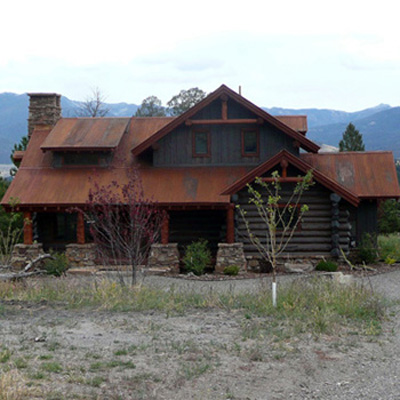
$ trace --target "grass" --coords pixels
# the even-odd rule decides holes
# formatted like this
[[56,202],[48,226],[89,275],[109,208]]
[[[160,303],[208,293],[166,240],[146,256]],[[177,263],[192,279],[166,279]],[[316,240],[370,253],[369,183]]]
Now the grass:
[[38,389],[33,388],[28,386],[26,378],[17,370],[11,370],[0,375],[0,400],[13,400],[36,399],[40,399]]
[[400,262],[400,238],[399,234],[390,234],[388,235],[379,235],[378,240],[378,245],[380,253],[381,260],[386,260],[390,258]]
[[[254,316],[266,317],[269,328],[281,320],[298,327],[299,332],[310,331],[317,334],[333,331],[337,326],[350,324],[354,322],[364,324],[374,322],[378,327],[384,315],[385,309],[383,301],[367,288],[359,285],[341,285],[324,278],[302,281],[278,288],[278,305],[275,309],[272,305],[270,288],[262,287],[250,293],[219,293],[215,291],[204,294],[192,292],[185,293],[176,291],[172,288],[168,291],[154,289],[144,286],[134,287],[122,286],[117,283],[105,280],[73,285],[67,280],[44,280],[30,281],[23,284],[13,283],[0,283],[0,299],[25,301],[31,303],[41,303],[45,300],[48,305],[77,309],[91,309],[115,311],[142,311],[157,310],[162,312],[183,314],[195,309],[208,309],[239,310],[243,312],[247,321]],[[58,347],[58,343],[49,344],[48,350],[53,351]],[[251,328],[266,333],[264,326],[256,327]],[[258,333],[247,332],[247,337]],[[125,350],[121,351],[115,355],[124,355]],[[7,358],[7,352],[2,356]]]

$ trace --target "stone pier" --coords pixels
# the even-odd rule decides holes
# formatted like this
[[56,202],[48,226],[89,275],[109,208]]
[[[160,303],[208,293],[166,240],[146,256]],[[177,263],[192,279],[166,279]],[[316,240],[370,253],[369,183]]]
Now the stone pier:
[[150,255],[148,259],[147,268],[150,269],[156,269],[160,272],[172,272],[179,273],[179,261],[180,257],[178,249],[178,244],[176,243],[161,244],[157,243],[152,245],[151,248]]
[[246,259],[244,253],[243,247],[243,243],[219,243],[216,262],[215,272],[219,273],[223,273],[224,269],[229,266],[234,265],[238,266],[242,272],[247,270],[247,266]]

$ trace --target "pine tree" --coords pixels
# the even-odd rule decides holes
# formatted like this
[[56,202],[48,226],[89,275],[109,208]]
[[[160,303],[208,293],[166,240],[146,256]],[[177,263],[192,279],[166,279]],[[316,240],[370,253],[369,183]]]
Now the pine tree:
[[356,151],[365,151],[365,146],[363,142],[362,135],[355,127],[352,123],[350,123],[346,128],[345,132],[343,134],[343,138],[339,144],[339,152]]

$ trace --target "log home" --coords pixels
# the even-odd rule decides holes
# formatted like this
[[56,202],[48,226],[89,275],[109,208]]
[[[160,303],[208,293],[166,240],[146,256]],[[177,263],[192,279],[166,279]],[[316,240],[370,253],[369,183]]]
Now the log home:
[[178,117],[128,118],[61,118],[60,95],[41,93],[30,94],[29,134],[30,138],[27,150],[13,155],[22,162],[16,176],[2,201],[3,207],[10,208],[10,199],[18,199],[18,208],[31,223],[24,227],[24,244],[19,247],[20,256],[43,249],[66,250],[73,264],[94,263],[93,246],[89,243],[85,221],[77,214],[66,212],[73,207],[85,207],[91,184],[89,178],[95,174],[98,183],[106,185],[114,179],[123,184],[132,168],[138,165],[146,196],[154,199],[170,216],[164,223],[160,243],[153,246],[150,263],[176,270],[179,260],[179,253],[185,245],[199,238],[207,238],[217,258],[217,267],[220,271],[226,264],[239,263],[258,258],[235,207],[238,203],[247,210],[252,229],[259,235],[265,235],[265,229],[257,217],[254,206],[249,205],[246,185],[258,177],[268,178],[277,169],[282,177],[284,195],[290,192],[297,177],[312,169],[315,183],[301,201],[310,207],[286,251],[290,257],[339,256],[341,247],[346,252],[360,241],[363,234],[377,232],[377,205],[379,200],[400,197],[400,193],[392,152],[319,153],[319,146],[306,137],[307,125],[306,116],[272,116],[223,84],[194,107]]

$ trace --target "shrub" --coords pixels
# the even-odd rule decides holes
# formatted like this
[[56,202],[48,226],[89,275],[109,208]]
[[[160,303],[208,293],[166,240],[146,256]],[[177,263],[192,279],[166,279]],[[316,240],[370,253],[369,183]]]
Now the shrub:
[[388,200],[384,202],[381,206],[379,210],[379,218],[378,220],[379,232],[387,234],[396,232],[400,232],[400,205],[397,201],[392,199],[393,200]]
[[205,269],[207,265],[211,263],[211,253],[208,247],[208,243],[206,239],[201,239],[187,246],[183,260],[186,272],[193,272],[195,275],[199,275],[203,274]]
[[58,277],[64,274],[68,268],[69,267],[69,263],[68,259],[64,253],[56,253],[52,254],[53,259],[47,259],[45,263],[45,269],[47,273],[47,274],[56,276]]
[[392,265],[395,263],[396,263],[396,259],[391,257],[391,256],[388,255],[385,259],[385,261],[384,259],[385,264]]
[[231,265],[224,268],[223,272],[225,275],[234,276],[238,275],[240,269],[239,266],[235,265]]
[[317,271],[336,272],[338,268],[338,266],[335,262],[331,261],[322,260],[317,264],[316,269]]
[[377,261],[378,257],[377,246],[377,241],[375,237],[373,235],[369,234],[364,234],[360,244],[358,248],[358,255],[361,261],[361,262],[365,262],[367,264],[373,264]]
[[400,236],[397,234],[392,234],[388,235],[380,235],[378,238],[379,254],[380,252],[381,259],[385,260],[389,257],[396,261],[400,260]]

